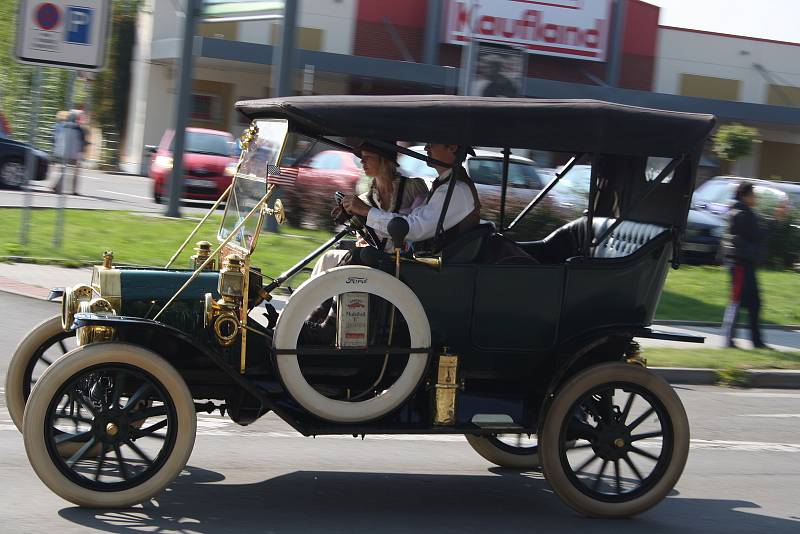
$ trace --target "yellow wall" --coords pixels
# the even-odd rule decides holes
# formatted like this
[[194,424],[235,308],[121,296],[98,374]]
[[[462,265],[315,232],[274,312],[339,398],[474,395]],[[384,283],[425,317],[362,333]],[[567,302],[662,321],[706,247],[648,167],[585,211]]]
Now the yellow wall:
[[210,81],[206,80],[193,80],[192,89],[192,93],[197,93],[218,96],[218,114],[212,121],[206,121],[192,120],[190,117],[189,126],[198,127],[227,131],[227,127],[232,104],[233,94],[233,85],[228,83]]
[[785,106],[793,106],[800,107],[800,88],[791,86],[770,85],[768,88],[768,94],[767,103],[772,105]]
[[736,80],[689,74],[681,74],[680,94],[684,96],[707,98],[723,100],[735,101],[739,100],[741,82]]
[[[298,27],[296,35],[296,44],[297,48],[315,51],[322,51],[323,30],[316,28]],[[271,34],[271,44],[275,45],[279,42],[281,35],[281,26],[277,24],[273,24]]]
[[777,177],[782,180],[796,181],[800,182],[800,145],[795,144],[767,141],[762,141],[761,148],[760,177],[766,179]]

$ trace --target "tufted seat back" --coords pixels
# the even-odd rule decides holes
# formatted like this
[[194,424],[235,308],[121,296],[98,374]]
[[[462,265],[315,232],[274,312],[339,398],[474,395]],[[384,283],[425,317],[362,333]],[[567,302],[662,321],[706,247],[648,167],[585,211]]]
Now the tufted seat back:
[[[622,221],[604,241],[590,251],[593,258],[618,258],[631,255],[644,245],[668,230],[664,227],[652,224],[629,221]],[[616,219],[608,218],[593,218],[593,225],[595,239],[601,237],[611,225],[615,223]]]

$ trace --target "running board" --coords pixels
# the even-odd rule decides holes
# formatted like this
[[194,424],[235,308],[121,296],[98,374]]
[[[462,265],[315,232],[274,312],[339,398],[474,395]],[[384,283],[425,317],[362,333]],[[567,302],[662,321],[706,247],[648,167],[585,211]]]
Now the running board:
[[641,338],[655,339],[671,341],[696,343],[700,344],[704,343],[706,338],[703,336],[698,336],[687,334],[682,334],[653,330],[650,328],[643,328],[634,331],[634,337]]

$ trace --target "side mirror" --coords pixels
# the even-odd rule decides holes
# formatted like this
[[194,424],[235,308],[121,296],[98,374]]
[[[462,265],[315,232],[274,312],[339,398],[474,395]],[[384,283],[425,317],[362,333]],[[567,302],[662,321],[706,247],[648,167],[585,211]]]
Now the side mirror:
[[395,217],[387,224],[387,230],[394,244],[394,248],[402,248],[403,243],[409,230],[409,225],[405,218],[401,217]]
[[145,145],[144,149],[145,153],[150,154],[154,154],[157,150],[159,148],[155,145]]

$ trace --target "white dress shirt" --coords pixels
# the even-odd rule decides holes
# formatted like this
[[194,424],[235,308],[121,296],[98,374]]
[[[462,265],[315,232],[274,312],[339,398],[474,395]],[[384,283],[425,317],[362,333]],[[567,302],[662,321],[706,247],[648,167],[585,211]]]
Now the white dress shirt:
[[[367,224],[381,237],[390,237],[387,230],[388,223],[395,217],[402,216],[409,223],[409,231],[406,237],[406,241],[418,242],[434,237],[448,188],[448,184],[442,184],[435,191],[427,203],[414,209],[405,216],[375,208],[370,209],[367,218]],[[475,209],[474,199],[470,187],[459,179],[455,185],[448,209],[445,216],[443,227],[445,231],[451,228],[460,222]],[[434,183],[444,181],[450,176],[451,170],[447,169]]]

